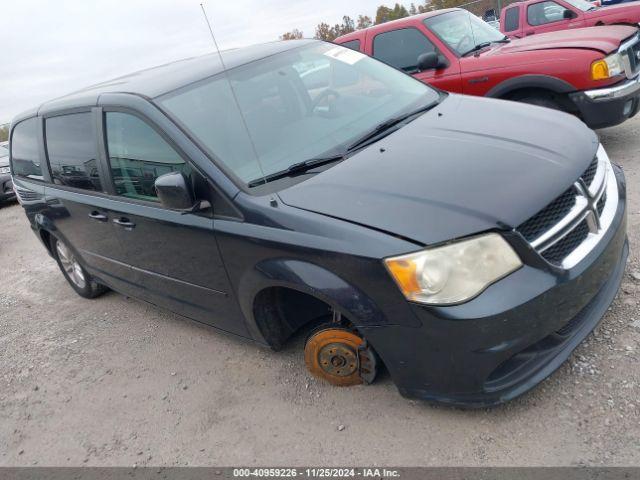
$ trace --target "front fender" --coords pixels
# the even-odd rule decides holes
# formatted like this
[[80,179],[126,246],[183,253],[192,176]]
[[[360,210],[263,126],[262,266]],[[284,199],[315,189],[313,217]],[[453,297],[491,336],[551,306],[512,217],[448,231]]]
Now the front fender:
[[308,294],[324,302],[336,311],[346,316],[356,327],[363,326],[375,326],[389,324],[381,310],[372,299],[359,289],[333,273],[320,266],[308,262],[292,259],[279,258],[261,261],[240,280],[238,287],[238,297],[241,308],[253,336],[262,343],[268,344],[262,333],[255,316],[254,308],[254,300],[261,291],[273,287],[284,287]]
[[493,87],[486,95],[486,97],[495,98],[502,98],[512,92],[523,89],[532,88],[547,90],[559,94],[563,94],[576,91],[575,87],[569,83],[558,78],[546,75],[525,75],[517,77],[511,78]]

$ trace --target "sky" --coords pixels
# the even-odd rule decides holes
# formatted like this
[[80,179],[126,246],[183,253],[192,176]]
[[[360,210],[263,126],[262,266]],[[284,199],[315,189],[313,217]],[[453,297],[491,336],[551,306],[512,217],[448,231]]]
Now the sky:
[[377,6],[386,2],[378,0],[97,0],[0,0],[0,124],[10,122],[14,115],[49,100],[89,85],[135,71],[183,58],[211,52],[214,47],[200,7],[202,1],[211,21],[218,43],[222,49],[276,40],[283,33],[297,27],[308,37],[312,37],[317,24],[324,21],[330,24],[340,23],[344,14],[356,18],[360,13],[374,17]]

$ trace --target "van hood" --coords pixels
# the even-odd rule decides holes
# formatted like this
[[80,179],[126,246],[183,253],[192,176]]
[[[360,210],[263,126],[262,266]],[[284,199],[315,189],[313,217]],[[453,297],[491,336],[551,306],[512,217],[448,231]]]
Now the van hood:
[[596,50],[606,54],[616,51],[622,42],[636,33],[637,29],[630,26],[602,26],[596,27],[564,30],[534,35],[519,39],[514,39],[509,43],[495,49],[495,53],[515,53],[540,50],[559,49],[587,49]]
[[440,105],[382,140],[329,169],[278,193],[281,199],[287,205],[337,218],[383,231],[425,245],[434,244],[492,229],[512,229],[524,222],[565,191],[587,168],[597,152],[598,137],[581,122],[570,115],[542,108],[505,101],[455,95],[449,95]]

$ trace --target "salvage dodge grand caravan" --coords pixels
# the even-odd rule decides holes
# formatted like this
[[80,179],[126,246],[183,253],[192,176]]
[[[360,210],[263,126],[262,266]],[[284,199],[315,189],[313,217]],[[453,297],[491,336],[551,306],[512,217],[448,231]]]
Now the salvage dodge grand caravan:
[[311,373],[336,385],[370,383],[383,364],[404,396],[457,405],[486,407],[515,398],[551,375],[598,323],[618,290],[627,257],[625,181],[621,170],[610,162],[593,131],[568,114],[509,102],[445,94],[356,51],[318,41],[290,41],[230,51],[224,54],[194,58],[123,77],[47,103],[16,118],[11,129],[11,162],[15,188],[33,228],[77,294],[92,299],[110,288],[279,350],[296,332],[308,332],[304,359]]

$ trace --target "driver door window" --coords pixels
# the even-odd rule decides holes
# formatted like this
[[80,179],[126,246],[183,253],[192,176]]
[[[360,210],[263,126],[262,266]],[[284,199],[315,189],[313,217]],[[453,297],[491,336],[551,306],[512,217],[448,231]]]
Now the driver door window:
[[437,52],[435,46],[425,35],[415,28],[407,28],[383,33],[376,36],[373,43],[373,57],[391,66],[409,73],[415,73],[417,70],[418,57],[423,54],[433,52]]
[[182,172],[189,182],[192,176],[192,169],[181,157],[157,132],[141,119],[133,115],[120,112],[107,112],[105,117],[107,141],[107,151],[111,173],[117,195],[133,199],[154,202],[159,202],[154,186],[156,178],[165,174],[176,171]]

